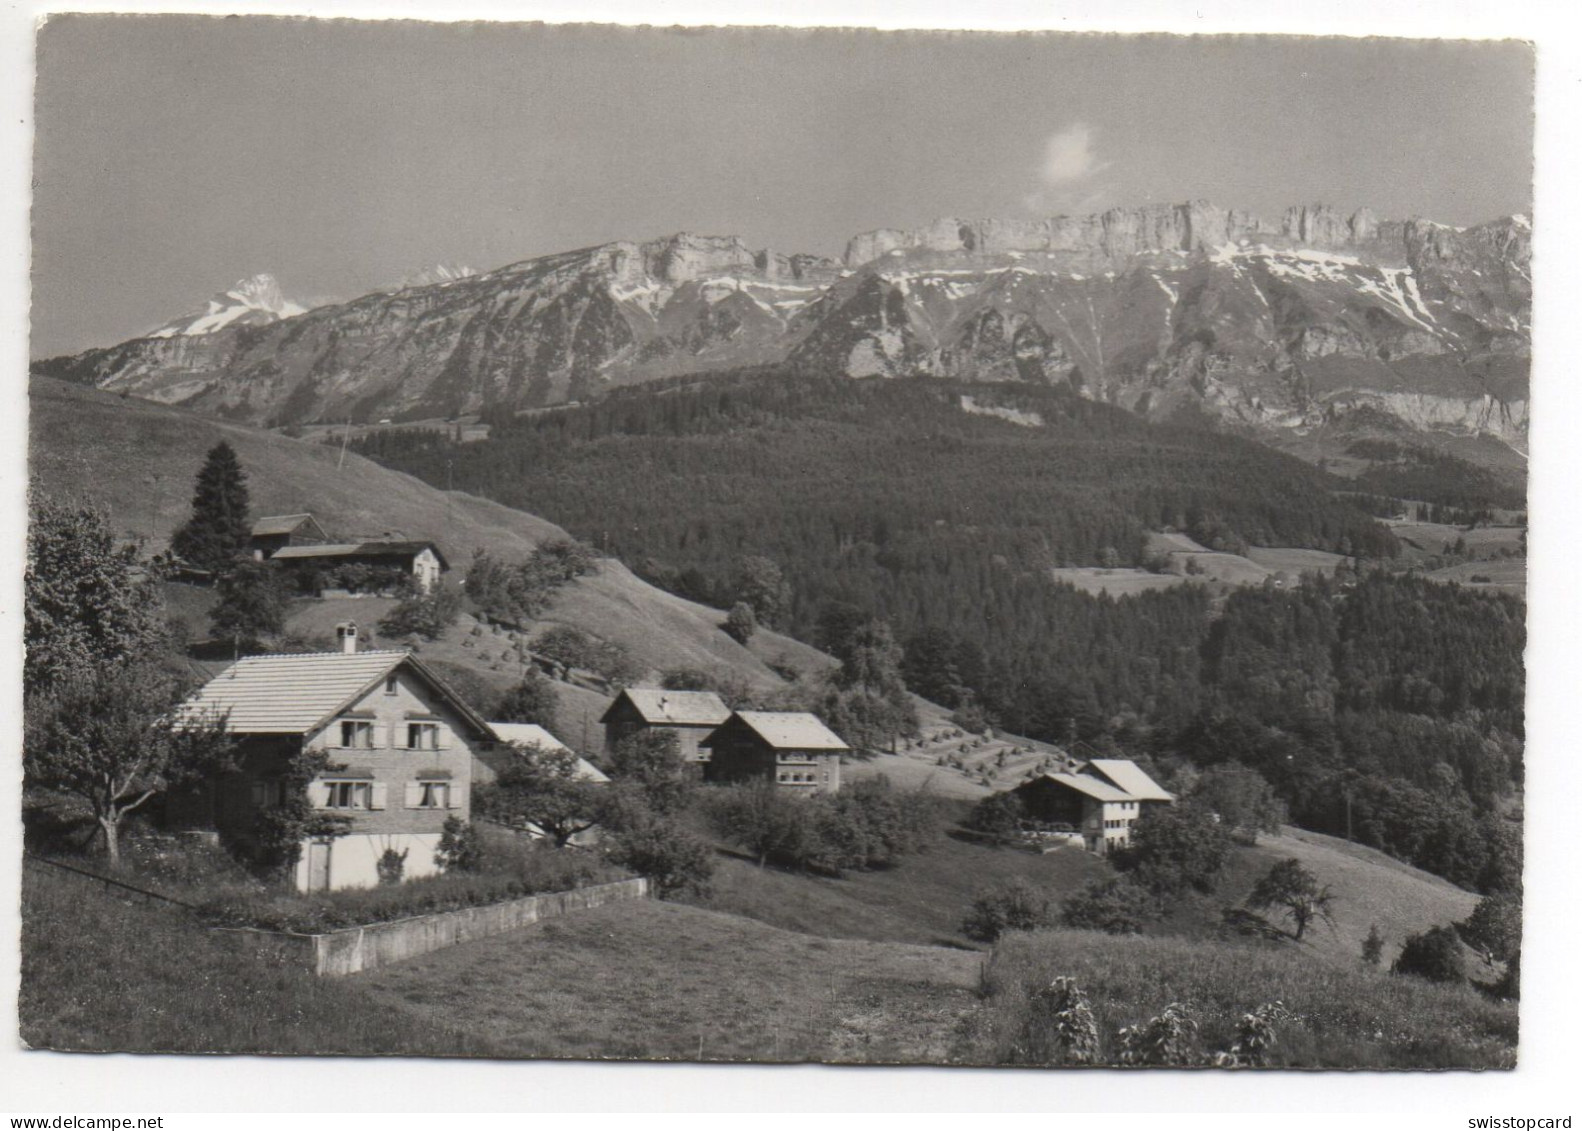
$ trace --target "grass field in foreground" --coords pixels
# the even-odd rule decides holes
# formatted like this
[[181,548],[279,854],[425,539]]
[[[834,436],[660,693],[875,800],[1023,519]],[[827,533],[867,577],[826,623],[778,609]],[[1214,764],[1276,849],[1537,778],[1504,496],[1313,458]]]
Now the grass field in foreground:
[[1513,1068],[1517,1038],[1516,1006],[1488,1000],[1472,988],[1440,986],[1361,965],[1319,961],[1301,951],[1169,938],[1117,937],[1082,931],[1014,933],[998,946],[986,974],[987,1001],[968,1023],[971,1055],[1002,1063],[1026,1058],[1030,992],[1059,976],[1071,976],[1091,1000],[1106,1062],[1116,1059],[1115,1034],[1122,1027],[1145,1022],[1174,1002],[1187,1006],[1200,1027],[1195,1051],[1202,1057],[1230,1047],[1241,1015],[1265,1003],[1280,1001],[1292,1016],[1277,1023],[1271,1066],[1322,1068]]
[[294,967],[271,964],[227,947],[181,911],[126,903],[95,886],[30,867],[23,872],[22,971],[19,1005],[20,1036],[31,1047],[70,1051],[189,1052],[319,1054],[489,1055],[495,1050],[464,1027],[465,1018],[414,1018],[408,1011],[373,1001],[345,980],[321,979]]
[[916,1063],[945,1063],[957,1058],[956,1039],[963,1017],[974,1008],[984,955],[957,950],[797,934],[738,917],[670,903],[636,902],[593,909],[395,964],[348,980],[383,1008],[404,1008],[441,1026],[459,1023],[506,1056],[545,1057]]

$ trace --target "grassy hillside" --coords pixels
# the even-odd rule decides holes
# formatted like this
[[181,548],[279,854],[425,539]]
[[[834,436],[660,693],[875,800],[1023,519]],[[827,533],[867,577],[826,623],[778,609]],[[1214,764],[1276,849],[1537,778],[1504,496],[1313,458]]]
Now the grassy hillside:
[[[1016,870],[1067,887],[1103,864],[1076,851],[1038,858],[951,844],[892,871],[839,882],[727,867],[720,877],[720,904],[732,904],[739,884],[759,902],[745,914],[652,901],[611,905],[435,952],[356,977],[320,980],[286,967],[261,967],[179,912],[131,904],[54,872],[29,869],[24,879],[21,1035],[29,1045],[67,1050],[378,1054],[980,1064],[1024,1061],[1028,993],[1058,975],[1075,976],[1092,1000],[1110,1054],[1114,1030],[1156,1014],[1174,1000],[1190,1006],[1202,1025],[1202,1050],[1224,1047],[1241,1012],[1279,998],[1296,1016],[1277,1025],[1276,1064],[1318,1067],[1508,1066],[1515,1051],[1516,1011],[1466,990],[1435,987],[1293,947],[1188,937],[1126,939],[1071,931],[1011,934],[989,955],[952,946],[918,945],[936,925],[947,931],[958,887]],[[1396,866],[1361,855],[1355,873],[1377,880]],[[801,931],[768,920],[801,916]]]
[[892,868],[870,872],[852,872],[840,880],[761,867],[740,857],[722,857],[705,907],[751,917],[782,928],[835,937],[900,941],[962,947],[974,945],[961,933],[961,922],[973,898],[994,884],[1015,877],[1023,878],[1058,899],[1079,890],[1089,879],[1110,875],[1110,868],[1097,857],[1073,848],[1041,856],[945,836],[924,854],[906,857]]
[[321,979],[288,967],[266,966],[225,946],[183,914],[125,902],[57,872],[25,868],[22,891],[22,970],[18,1010],[21,1039],[32,1047],[72,1051],[335,1054],[489,1055],[496,1050],[455,1016],[444,1022],[371,1001],[349,982]]
[[1027,1063],[1039,1029],[1030,1009],[1030,994],[1060,976],[1072,977],[1091,1001],[1101,1038],[1101,1060],[1113,1062],[1118,1052],[1114,1035],[1121,1027],[1145,1023],[1174,1002],[1186,1007],[1199,1026],[1190,1062],[1198,1063],[1233,1044],[1241,1016],[1266,1003],[1281,1002],[1289,1016],[1274,1023],[1276,1039],[1268,1062],[1270,1067],[1469,1068],[1514,1067],[1518,1020],[1513,1004],[1491,1002],[1472,988],[1439,986],[1360,965],[1320,962],[1293,950],[1276,950],[1235,943],[1208,943],[1172,938],[1117,937],[1081,931],[1015,933],[997,948],[986,973],[983,1009],[969,1022],[969,1046],[989,1061]]
[[352,979],[373,1004],[389,1009],[405,1008],[440,1025],[465,1017],[469,1033],[512,1056],[778,1061],[949,1062],[958,1021],[973,1007],[983,956],[963,951],[898,943],[826,938],[778,929],[753,920],[675,904],[644,902],[594,909],[403,962]]
[[[1187,899],[1159,927],[1159,932],[1199,937],[1222,936],[1220,909],[1241,904],[1256,883],[1279,860],[1294,857],[1334,892],[1333,925],[1314,923],[1300,945],[1284,944],[1287,948],[1347,966],[1357,963],[1370,928],[1376,924],[1384,939],[1386,960],[1391,961],[1408,935],[1466,919],[1480,897],[1375,850],[1334,837],[1286,826],[1280,836],[1262,836],[1255,847],[1235,849],[1214,894]],[[1286,929],[1290,925],[1274,916],[1275,925]]]
[[[193,479],[208,449],[223,436],[237,451],[248,478],[254,514],[312,512],[334,537],[394,536],[438,541],[456,571],[464,571],[479,547],[503,559],[521,559],[542,542],[567,536],[560,527],[530,514],[458,492],[446,492],[337,449],[37,377],[30,386],[30,476],[36,486],[50,492],[90,499],[108,509],[116,533],[156,553],[188,514]],[[719,629],[724,613],[649,586],[616,561],[606,560],[599,573],[566,586],[544,621],[570,624],[623,646],[654,670],[684,666],[719,670],[764,686],[781,683],[764,659],[812,668],[830,661],[795,640],[760,630],[745,649]],[[375,600],[320,602],[315,609],[298,609],[292,628],[326,632],[340,619],[374,625],[386,607]],[[477,669],[496,684],[503,678],[456,647],[435,653]]]

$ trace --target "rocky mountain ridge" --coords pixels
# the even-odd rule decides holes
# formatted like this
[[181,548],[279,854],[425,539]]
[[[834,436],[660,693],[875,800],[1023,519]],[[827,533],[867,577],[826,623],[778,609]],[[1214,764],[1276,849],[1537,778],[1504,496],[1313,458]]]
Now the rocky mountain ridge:
[[940,220],[915,230],[883,229],[853,237],[842,260],[750,247],[738,238],[681,234],[645,242],[623,241],[537,258],[481,274],[460,273],[267,322],[240,319],[203,334],[166,334],[37,364],[36,371],[269,426],[333,419],[422,419],[504,406],[537,407],[586,398],[607,387],[689,372],[767,364],[854,376],[931,376],[1059,383],[1156,417],[1190,407],[1264,429],[1306,429],[1363,406],[1391,414],[1411,427],[1493,434],[1518,447],[1525,438],[1531,224],[1518,216],[1460,229],[1421,220],[1382,220],[1366,209],[1347,214],[1319,205],[1289,208],[1276,223],[1200,201],[1031,220]]
[[209,299],[204,309],[174,319],[145,335],[150,338],[167,338],[181,336],[198,336],[215,333],[228,327],[264,325],[305,313],[307,307],[284,296],[278,282],[272,274],[261,273],[239,281],[230,288]]

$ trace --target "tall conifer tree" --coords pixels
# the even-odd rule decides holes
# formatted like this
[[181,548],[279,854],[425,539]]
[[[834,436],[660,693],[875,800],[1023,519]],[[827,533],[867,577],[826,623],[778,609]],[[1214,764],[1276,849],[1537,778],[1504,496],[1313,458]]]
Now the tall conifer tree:
[[246,552],[250,536],[248,491],[245,476],[235,452],[226,441],[221,440],[209,452],[197,477],[191,516],[172,538],[172,550],[192,566],[223,573]]

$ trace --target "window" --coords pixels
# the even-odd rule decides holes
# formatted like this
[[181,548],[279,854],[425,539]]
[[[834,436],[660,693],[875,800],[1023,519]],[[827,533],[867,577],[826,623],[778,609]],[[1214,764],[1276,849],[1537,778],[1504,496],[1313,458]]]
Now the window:
[[373,725],[372,721],[350,720],[342,720],[340,724],[340,747],[345,748],[371,749],[373,745]]
[[266,809],[279,807],[283,803],[284,795],[283,783],[277,779],[262,779],[251,782],[251,795],[253,805],[258,808]]
[[407,726],[407,739],[406,748],[412,750],[439,750],[439,724],[432,722],[409,722]]
[[371,808],[372,794],[372,782],[334,781],[328,783],[326,809],[358,810]]
[[416,783],[417,787],[416,808],[427,809],[439,809],[448,808],[449,798],[449,784],[441,781],[421,781]]
[[386,695],[394,695],[398,693],[399,687],[399,682],[396,674],[391,674],[386,678],[384,689]]

